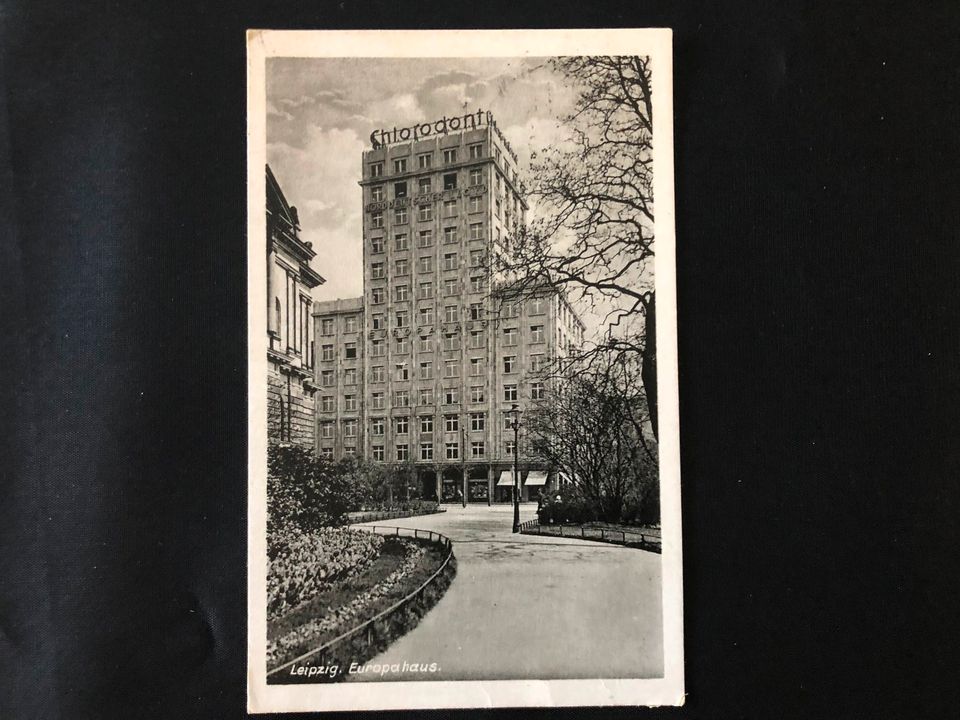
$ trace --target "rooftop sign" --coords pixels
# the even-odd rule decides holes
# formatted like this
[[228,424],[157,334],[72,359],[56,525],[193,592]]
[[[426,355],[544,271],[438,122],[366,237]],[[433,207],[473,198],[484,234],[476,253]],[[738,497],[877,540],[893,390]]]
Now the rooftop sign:
[[412,126],[399,129],[395,127],[391,130],[385,129],[374,130],[370,135],[371,146],[376,149],[388,144],[421,140],[434,135],[439,135],[482,127],[485,120],[487,125],[493,124],[492,112],[478,109],[475,113],[471,113],[460,116],[449,117],[445,116],[437,121],[418,124]]

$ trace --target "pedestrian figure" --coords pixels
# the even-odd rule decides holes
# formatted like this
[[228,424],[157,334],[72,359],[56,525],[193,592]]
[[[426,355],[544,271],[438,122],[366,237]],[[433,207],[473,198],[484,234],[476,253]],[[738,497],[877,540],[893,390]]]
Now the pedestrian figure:
[[537,510],[538,515],[543,507],[544,499],[544,493],[542,489],[538,490],[538,496],[537,503],[538,501]]

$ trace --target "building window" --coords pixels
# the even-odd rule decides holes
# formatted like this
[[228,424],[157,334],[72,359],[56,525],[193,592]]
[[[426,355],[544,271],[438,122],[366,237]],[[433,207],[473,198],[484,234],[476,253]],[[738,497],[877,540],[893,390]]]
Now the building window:
[[356,368],[349,368],[344,371],[344,385],[357,385],[357,372]]
[[345,317],[344,322],[344,333],[356,333],[358,329],[358,319],[356,315],[350,315]]
[[421,326],[427,325],[431,325],[433,322],[433,314],[434,312],[433,307],[423,307],[419,309],[419,322]]
[[483,441],[471,441],[471,458],[480,458],[484,457],[485,445]]
[[504,401],[516,401],[518,396],[517,395],[517,384],[509,384],[504,386]]
[[356,359],[357,355],[357,343],[353,342],[349,342],[345,344],[345,359]]
[[408,367],[406,363],[402,363],[395,366],[395,376],[398,381],[407,381],[409,378],[409,371]]
[[407,390],[399,390],[394,393],[394,407],[409,407],[409,394]]
[[470,230],[470,240],[474,241],[484,239],[483,234],[483,223],[471,223],[469,228]]
[[371,266],[371,275],[372,279],[380,279],[384,278],[385,274],[384,267],[385,264],[382,262],[374,262]]
[[453,252],[454,253],[444,253],[444,259],[443,268],[445,271],[456,270],[458,267],[457,257],[457,253]]
[[433,415],[421,415],[420,418],[420,433],[433,433]]
[[333,412],[334,408],[334,400],[333,396],[323,396],[321,400],[321,410],[324,412]]
[[383,201],[384,197],[384,187],[381,185],[371,187],[371,197],[372,201],[377,202]]
[[398,251],[406,251],[409,246],[408,241],[408,237],[406,233],[400,233],[395,235],[395,249]]
[[517,371],[517,356],[504,356],[503,361],[504,373],[511,373]]
[[544,325],[532,325],[531,328],[531,342],[544,342]]
[[409,430],[409,418],[404,416],[395,418],[395,430],[396,434],[408,434]]
[[324,386],[334,386],[334,375],[332,370],[325,370],[321,372],[321,384]]
[[418,208],[418,217],[419,221],[431,221],[433,218],[432,208],[433,209],[432,205],[420,205]]
[[419,379],[423,380],[427,380],[432,379],[433,375],[432,368],[432,361],[422,361],[419,365]]
[[444,163],[449,164],[457,162],[457,148],[452,148],[450,149],[445,149],[443,152]]
[[471,403],[480,403],[485,402],[485,394],[483,386],[471,386]]
[[385,406],[385,396],[383,392],[373,392],[371,398],[371,405],[372,409],[383,409]]
[[383,418],[377,418],[371,420],[371,435],[376,436],[384,436],[385,423]]
[[378,211],[371,214],[371,224],[373,228],[383,228],[383,211]]
[[471,431],[481,431],[485,430],[485,413],[470,413],[471,427]]
[[332,438],[334,435],[334,423],[331,421],[326,421],[321,423],[321,438]]
[[344,420],[343,425],[344,433],[344,437],[352,438],[357,436],[357,420],[353,419],[349,420]]
[[450,460],[454,460],[459,458],[459,443],[446,443],[445,447],[446,451],[446,459]]
[[403,198],[407,197],[407,184],[404,180],[404,182],[398,182],[394,183],[394,198]]
[[459,417],[456,415],[445,415],[445,432],[459,432]]
[[444,394],[443,400],[445,404],[459,404],[459,389],[454,387],[452,388],[445,388],[443,392]]
[[357,396],[354,394],[348,394],[344,396],[344,409],[347,411],[356,411],[357,407]]
[[333,447],[325,447],[320,449],[320,456],[325,459],[333,459]]
[[503,335],[504,333],[503,344],[506,345],[515,345],[517,342],[517,328],[504,328]]
[[443,346],[444,350],[458,350],[460,346],[459,338],[459,334],[451,332],[443,334]]
[[450,322],[457,322],[459,318],[458,306],[454,305],[446,305],[445,308],[444,321],[449,323]]
[[477,377],[482,376],[483,372],[483,358],[470,358],[470,372],[471,376]]
[[371,369],[371,382],[377,383],[381,383],[385,381],[385,366],[372,366]]
[[444,294],[448,296],[455,295],[459,294],[459,281],[455,278],[449,278],[444,280]]
[[449,378],[453,378],[459,376],[459,362],[456,360],[445,360],[444,377]]
[[481,197],[476,195],[469,197],[468,204],[468,211],[472,213],[478,212],[482,210],[482,206]]
[[383,445],[372,445],[372,456],[374,461],[381,462],[385,460],[385,454]]
[[407,444],[397,444],[395,449],[396,453],[396,461],[405,461],[409,459],[409,450]]
[[370,177],[381,177],[383,174],[383,162],[376,162],[370,164]]
[[505,440],[505,454],[510,457],[513,457],[515,453],[515,440]]
[[471,291],[476,293],[477,292],[483,292],[486,287],[486,276],[472,276],[471,279]]
[[482,348],[484,345],[484,336],[482,330],[470,330],[470,347],[475,348]]
[[325,318],[321,320],[321,334],[325,336],[332,336],[334,333],[334,320],[331,318]]
[[394,208],[394,224],[407,224],[407,208],[405,207]]
[[406,258],[395,260],[395,271],[396,275],[400,276],[409,275],[409,260]]
[[373,313],[372,316],[372,329],[376,330],[380,330],[385,329],[385,317],[383,313]]
[[396,350],[395,350],[397,354],[407,354],[409,351],[409,341],[405,338],[398,338],[396,342]]
[[432,273],[433,271],[433,256],[421,256],[418,261],[418,270],[421,274]]
[[407,310],[401,310],[396,312],[396,327],[399,328],[407,327],[409,324],[409,314]]
[[544,354],[534,354],[530,356],[530,366],[531,372],[536,373],[541,371],[546,366],[546,358]]
[[419,232],[419,248],[425,248],[433,246],[433,241],[432,230],[423,230]]
[[[371,343],[371,355],[374,357],[382,357],[385,353],[385,344],[383,340],[373,340]],[[381,319],[381,327],[384,327],[384,317],[381,313],[380,317]]]
[[445,200],[443,203],[443,212],[445,217],[452,217],[456,215],[456,200]]
[[382,304],[385,300],[385,292],[383,288],[373,288],[371,292],[371,300],[373,304]]
[[545,312],[544,303],[544,298],[535,298],[531,300],[529,314],[541,314]]
[[475,249],[470,251],[470,265],[474,267],[479,267],[484,265],[484,251],[481,249]]
[[482,157],[482,144],[472,144],[469,148],[469,157],[472,159],[477,159]]
[[395,300],[399,302],[407,301],[409,294],[409,286],[405,284],[395,286]]
[[[429,336],[424,335],[419,337],[419,350],[421,353],[428,352],[432,352],[433,348],[432,347],[431,340]],[[432,309],[431,311],[431,323],[432,321]]]
[[429,299],[433,297],[433,283],[429,281],[420,283],[419,288],[419,299]]
[[399,159],[394,159],[394,173],[402,173],[406,172],[407,168],[406,158]]
[[444,191],[457,189],[457,173],[449,173],[443,175]]
[[495,200],[495,215],[497,218],[501,218],[501,201],[499,198]]
[[428,154],[422,154],[418,156],[418,165],[419,169],[430,169],[432,166],[432,154],[426,153]]
[[421,388],[418,393],[418,405],[433,405],[433,392],[432,388]]
[[542,400],[544,397],[544,384],[541,382],[532,382],[531,385],[531,399],[536,400]]
[[334,356],[333,351],[333,344],[325,344],[321,346],[321,361],[332,361]]
[[384,238],[382,237],[375,237],[371,239],[371,252],[374,254],[382,254],[385,250]]
[[420,443],[420,459],[423,461],[429,461],[433,459],[433,447],[432,443]]
[[444,244],[452,244],[457,243],[457,231],[456,227],[446,227],[443,232],[444,234]]
[[482,170],[479,168],[472,168],[469,173],[470,185],[473,186],[479,186],[482,182]]

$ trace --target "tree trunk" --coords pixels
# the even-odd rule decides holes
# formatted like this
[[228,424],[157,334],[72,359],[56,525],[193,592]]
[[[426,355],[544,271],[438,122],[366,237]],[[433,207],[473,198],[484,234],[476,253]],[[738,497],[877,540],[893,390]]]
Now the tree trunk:
[[650,300],[646,307],[646,319],[644,331],[644,347],[643,351],[641,375],[647,400],[648,408],[654,437],[659,441],[658,428],[657,393],[656,328],[655,292],[650,295]]

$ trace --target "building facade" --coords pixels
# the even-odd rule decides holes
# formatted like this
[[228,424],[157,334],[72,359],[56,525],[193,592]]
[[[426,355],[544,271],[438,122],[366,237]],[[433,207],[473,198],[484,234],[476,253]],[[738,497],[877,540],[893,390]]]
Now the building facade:
[[266,166],[266,225],[267,275],[268,441],[273,442],[289,442],[313,449],[316,443],[316,431],[314,327],[311,313],[313,302],[311,290],[326,281],[309,266],[316,254],[310,243],[301,241],[297,209],[288,203],[271,169]]
[[[423,130],[440,124],[419,126],[416,140],[393,142],[399,133],[373,133],[374,147],[362,156],[364,293],[362,298],[315,304],[316,331],[321,351],[316,374],[321,388],[318,415],[318,453],[333,457],[354,452],[379,462],[415,461],[425,495],[453,501],[463,491],[470,502],[510,500],[514,446],[511,410],[543,397],[547,390],[536,374],[551,358],[583,342],[583,325],[564,297],[552,291],[517,301],[503,294],[492,270],[491,255],[504,251],[510,237],[524,223],[527,209],[518,180],[516,156],[489,114],[477,113],[443,121],[445,132],[427,135]],[[525,455],[521,459],[524,497],[534,496],[546,480],[546,468]]]

